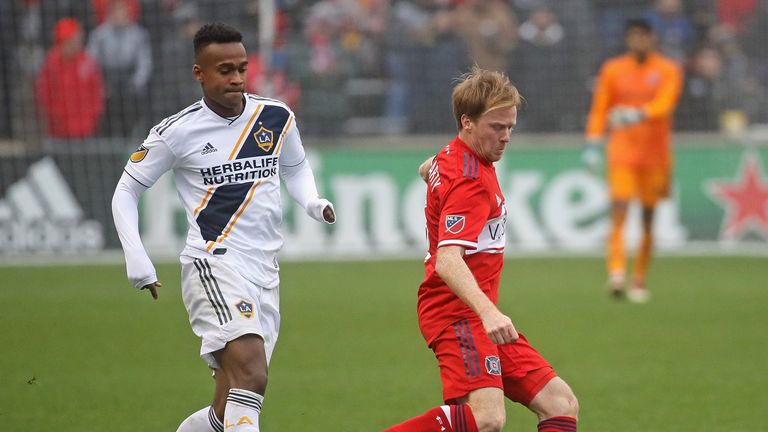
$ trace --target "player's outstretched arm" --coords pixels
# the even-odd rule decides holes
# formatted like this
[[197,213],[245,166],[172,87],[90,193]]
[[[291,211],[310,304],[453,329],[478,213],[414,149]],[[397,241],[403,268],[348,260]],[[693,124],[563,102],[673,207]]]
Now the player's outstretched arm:
[[519,336],[510,318],[499,311],[495,304],[482,292],[470,270],[463,259],[464,248],[460,246],[449,245],[438,248],[437,252],[435,269],[438,274],[462,301],[479,316],[490,339],[496,344],[502,344],[516,342]]
[[114,222],[125,254],[127,276],[133,286],[142,290],[147,289],[155,300],[158,296],[157,289],[163,285],[157,279],[155,268],[149,258],[141,241],[138,228],[138,204],[140,195],[146,188],[124,172],[119,181],[112,199],[112,209]]

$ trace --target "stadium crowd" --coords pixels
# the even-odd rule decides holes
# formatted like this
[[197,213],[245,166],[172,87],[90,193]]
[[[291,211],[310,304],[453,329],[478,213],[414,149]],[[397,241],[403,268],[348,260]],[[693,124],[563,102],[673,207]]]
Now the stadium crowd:
[[583,129],[592,83],[602,60],[621,51],[623,23],[627,17],[644,17],[652,23],[662,52],[682,63],[687,74],[676,122],[677,130],[712,131],[768,121],[768,0],[277,0],[274,20],[276,32],[268,59],[259,53],[259,0],[15,0],[0,2],[0,137],[27,141],[140,138],[153,120],[170,115],[200,97],[199,85],[191,78],[191,36],[204,21],[220,20],[248,30],[245,41],[251,54],[248,91],[284,99],[302,117],[304,135],[335,136],[350,133],[450,133],[449,95],[453,79],[473,65],[507,72],[529,102],[522,110],[519,130],[527,132],[576,132]]

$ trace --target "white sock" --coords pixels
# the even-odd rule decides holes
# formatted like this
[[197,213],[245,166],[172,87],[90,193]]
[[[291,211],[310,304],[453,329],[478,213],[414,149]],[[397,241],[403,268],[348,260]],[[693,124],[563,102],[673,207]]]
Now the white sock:
[[451,408],[449,405],[443,405],[440,407],[444,413],[447,420],[448,420],[449,426],[453,427],[452,423]]
[[232,428],[231,432],[259,432],[259,417],[263,401],[263,396],[249,390],[231,388],[229,392],[224,415],[224,424],[227,432]]
[[188,418],[184,420],[177,430],[177,432],[224,432],[224,424],[216,417],[212,407],[208,406],[203,408],[189,416]]

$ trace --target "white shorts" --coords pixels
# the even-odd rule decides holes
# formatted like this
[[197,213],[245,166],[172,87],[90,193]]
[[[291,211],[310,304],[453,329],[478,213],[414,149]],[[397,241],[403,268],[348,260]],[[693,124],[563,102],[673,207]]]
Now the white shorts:
[[182,273],[182,296],[193,332],[202,339],[200,355],[210,368],[215,369],[220,368],[212,353],[224,348],[228,342],[246,334],[256,334],[263,338],[267,362],[269,362],[278,337],[280,323],[279,304],[279,288],[267,289],[254,284],[244,278],[228,264],[215,257],[200,259],[181,255]]

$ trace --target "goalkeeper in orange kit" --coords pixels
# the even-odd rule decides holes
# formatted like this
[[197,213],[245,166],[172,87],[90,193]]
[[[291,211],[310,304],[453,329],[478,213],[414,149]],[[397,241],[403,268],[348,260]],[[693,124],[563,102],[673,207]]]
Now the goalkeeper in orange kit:
[[674,62],[654,50],[655,39],[650,24],[646,20],[635,19],[627,21],[625,33],[627,52],[606,61],[601,68],[594,92],[586,130],[587,145],[583,154],[584,163],[595,172],[602,162],[602,144],[606,130],[609,134],[606,146],[606,175],[611,201],[611,225],[607,248],[608,283],[614,296],[620,297],[625,294],[627,262],[623,236],[623,229],[629,202],[638,198],[642,206],[642,237],[634,266],[632,280],[626,295],[630,301],[641,303],[650,299],[646,285],[646,277],[653,246],[653,223],[656,203],[669,195],[672,160],[670,141],[673,114],[681,91],[683,76],[681,68]]

